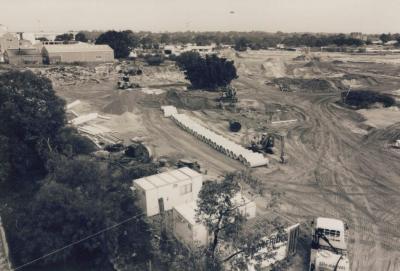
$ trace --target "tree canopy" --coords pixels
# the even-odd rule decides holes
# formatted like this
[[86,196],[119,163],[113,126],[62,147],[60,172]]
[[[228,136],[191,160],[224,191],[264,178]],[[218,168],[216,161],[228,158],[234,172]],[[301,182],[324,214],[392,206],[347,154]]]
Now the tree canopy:
[[74,35],[71,33],[63,33],[65,34],[58,35],[56,36],[55,41],[62,41],[66,42],[70,41],[74,39]]
[[[23,72],[13,71],[0,74],[0,151],[1,205],[3,222],[7,235],[14,266],[20,266],[51,252],[57,252],[31,264],[57,270],[57,266],[67,262],[71,265],[85,266],[85,270],[112,270],[116,267],[120,270],[143,270],[147,260],[152,256],[151,235],[148,225],[143,219],[142,213],[135,205],[135,198],[130,188],[132,178],[153,174],[155,170],[152,164],[135,161],[121,168],[115,165],[120,164],[98,160],[88,154],[95,150],[90,142],[78,134],[74,128],[65,126],[64,101],[57,97],[49,80],[36,75],[29,71]],[[110,229],[84,241],[57,251],[61,248],[105,229]]]
[[96,44],[107,44],[113,49],[116,58],[127,58],[132,49],[137,46],[137,38],[132,31],[107,31],[99,36],[96,40]]
[[55,146],[59,133],[63,128],[66,121],[64,109],[65,102],[57,97],[49,80],[43,77],[39,77],[29,71],[21,72],[11,71],[9,72],[0,74],[0,121],[2,124],[0,127],[0,139],[5,144],[1,144],[3,150],[0,159],[0,179],[1,183],[19,180],[27,178],[32,179],[45,173],[45,164],[47,160],[48,154]]
[[220,58],[215,55],[208,55],[204,57],[200,56],[200,54],[193,52],[186,52],[176,58],[177,65],[182,69],[185,73],[186,78],[190,81],[194,89],[202,89],[215,90],[220,87],[224,87],[230,84],[232,80],[237,78],[236,68],[233,61],[229,61],[224,58]]
[[88,38],[87,38],[85,33],[83,32],[78,32],[75,36],[75,40],[78,41],[83,42],[87,42],[88,40]]

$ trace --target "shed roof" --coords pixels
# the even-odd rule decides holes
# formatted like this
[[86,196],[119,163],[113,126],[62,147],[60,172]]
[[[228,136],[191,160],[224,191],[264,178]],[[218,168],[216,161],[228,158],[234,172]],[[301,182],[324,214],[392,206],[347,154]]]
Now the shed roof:
[[9,48],[11,49],[7,49],[6,52],[8,56],[26,55],[40,55],[40,52],[35,48]]
[[144,177],[139,179],[133,180],[133,184],[141,188],[146,191],[155,189],[164,186],[176,183],[185,182],[198,176],[202,176],[200,174],[190,169],[190,168],[185,167],[179,169],[150,176]]
[[95,45],[84,43],[77,43],[75,44],[47,44],[43,46],[49,53],[59,53],[80,52],[106,52],[110,51],[113,52],[113,49],[108,45]]
[[175,210],[188,222],[192,225],[195,225],[196,223],[196,218],[195,220],[197,205],[195,201],[191,202],[182,204],[174,207]]

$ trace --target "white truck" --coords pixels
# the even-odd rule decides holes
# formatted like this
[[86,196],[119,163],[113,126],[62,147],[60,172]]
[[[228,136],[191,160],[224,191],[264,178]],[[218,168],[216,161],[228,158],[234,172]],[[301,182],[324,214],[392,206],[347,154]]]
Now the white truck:
[[347,245],[345,233],[346,233],[347,227],[343,221],[330,218],[318,217],[312,221],[312,237],[310,261],[310,266],[309,271],[350,271],[350,266],[349,259],[347,255]]

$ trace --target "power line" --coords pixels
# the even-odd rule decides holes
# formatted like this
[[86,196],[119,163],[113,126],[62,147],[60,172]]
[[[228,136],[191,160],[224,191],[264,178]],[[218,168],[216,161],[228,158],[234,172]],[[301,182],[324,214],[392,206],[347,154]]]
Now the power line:
[[65,249],[70,247],[87,240],[92,238],[100,234],[117,227],[134,219],[144,214],[145,213],[141,213],[139,214],[127,219],[120,222],[97,232],[93,234],[79,240],[71,243],[61,248],[55,250],[42,256],[31,261],[21,265],[12,270],[12,271],[16,271],[25,267],[33,263],[43,259],[47,257],[57,253]]

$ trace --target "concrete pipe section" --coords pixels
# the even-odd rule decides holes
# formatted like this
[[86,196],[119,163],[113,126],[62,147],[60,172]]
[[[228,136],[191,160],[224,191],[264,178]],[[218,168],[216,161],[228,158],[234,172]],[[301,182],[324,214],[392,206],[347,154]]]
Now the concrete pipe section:
[[[198,138],[201,142],[202,141],[231,158],[239,161],[248,167],[257,167],[265,165],[268,165],[269,160],[262,155],[262,154],[251,151],[235,143],[199,124],[195,120],[184,114],[177,113],[177,110],[169,106],[168,105],[169,114],[163,114],[165,115],[169,115],[170,118],[176,122],[179,127]],[[234,130],[235,130],[239,127],[236,126]]]

